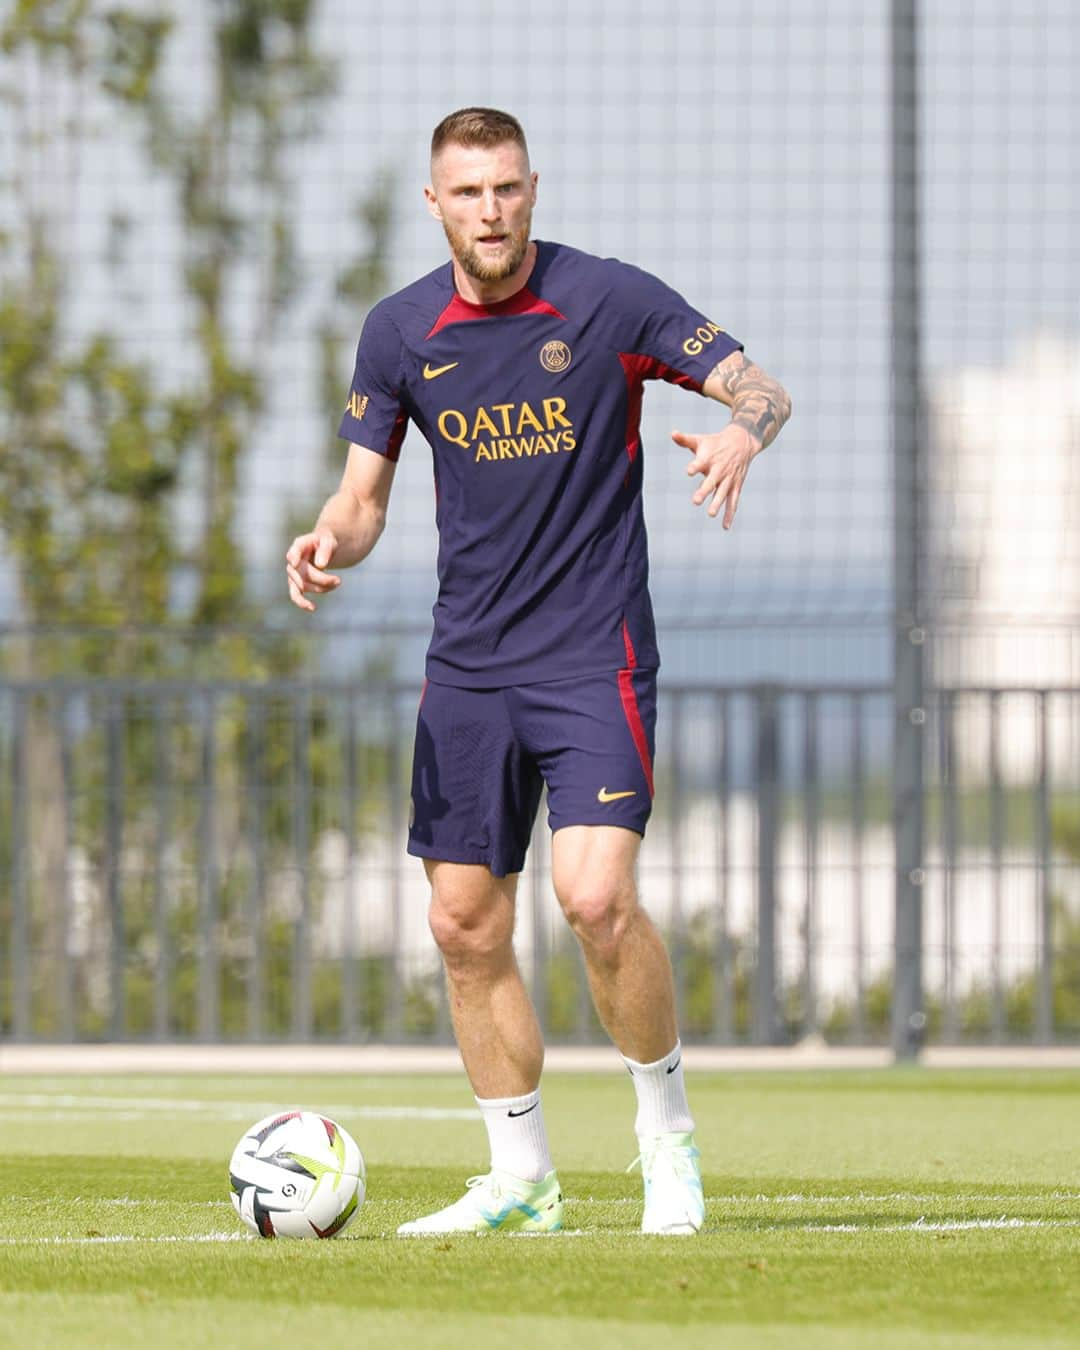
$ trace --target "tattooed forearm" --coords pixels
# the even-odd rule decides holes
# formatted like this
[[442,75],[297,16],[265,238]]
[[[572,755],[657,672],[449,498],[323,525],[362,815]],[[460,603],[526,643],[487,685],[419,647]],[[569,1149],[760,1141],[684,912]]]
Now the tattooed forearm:
[[704,393],[729,405],[732,409],[732,422],[743,427],[760,442],[761,449],[771,443],[791,415],[791,399],[779,383],[746,358],[742,352],[734,352],[715,366],[704,384]]

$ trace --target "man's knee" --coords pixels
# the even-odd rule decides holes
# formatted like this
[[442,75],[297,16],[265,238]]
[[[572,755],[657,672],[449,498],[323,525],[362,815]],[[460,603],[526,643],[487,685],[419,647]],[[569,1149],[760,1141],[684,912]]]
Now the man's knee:
[[465,964],[484,961],[503,954],[512,943],[513,923],[513,905],[504,888],[492,879],[467,885],[434,883],[428,917],[430,930],[443,957],[452,964]]
[[576,936],[602,960],[613,960],[637,909],[636,893],[632,882],[613,880],[603,877],[582,877],[562,884],[557,895],[565,915]]

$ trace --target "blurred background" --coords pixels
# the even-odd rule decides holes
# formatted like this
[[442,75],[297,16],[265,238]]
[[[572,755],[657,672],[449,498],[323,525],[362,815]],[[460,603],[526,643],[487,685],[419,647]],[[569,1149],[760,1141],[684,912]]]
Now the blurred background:
[[[282,553],[337,483],[346,447],[334,437],[364,314],[377,299],[445,261],[445,239],[422,205],[431,128],[453,107],[494,104],[522,119],[541,184],[534,233],[656,271],[726,329],[792,393],[794,420],[753,469],[730,535],[695,509],[671,430],[713,427],[718,410],[660,383],[645,397],[646,505],[663,663],[656,808],[640,861],[643,898],[671,940],[687,1042],[891,1044],[905,1057],[925,1043],[1076,1042],[1080,1037],[1080,292],[1080,10],[1068,0],[762,0],[751,7],[610,0],[523,7],[463,1],[223,0],[113,5],[92,0],[0,0],[0,1039],[436,1041],[451,1037],[419,862],[405,855],[411,739],[436,582],[430,449],[409,433],[381,546],[312,617],[287,604]],[[550,891],[544,812],[519,893],[518,952],[551,1040],[599,1040],[578,955]]]

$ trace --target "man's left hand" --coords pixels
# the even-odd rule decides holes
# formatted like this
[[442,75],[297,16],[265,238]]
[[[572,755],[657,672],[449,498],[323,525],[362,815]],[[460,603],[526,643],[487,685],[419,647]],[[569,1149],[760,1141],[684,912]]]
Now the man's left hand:
[[730,529],[734,519],[743,483],[752,460],[763,446],[745,427],[731,423],[720,432],[701,435],[688,434],[677,430],[672,432],[673,442],[691,451],[694,456],[687,467],[687,476],[704,475],[704,481],[693,494],[694,505],[700,505],[711,498],[708,508],[709,517],[716,517],[724,505],[723,528]]

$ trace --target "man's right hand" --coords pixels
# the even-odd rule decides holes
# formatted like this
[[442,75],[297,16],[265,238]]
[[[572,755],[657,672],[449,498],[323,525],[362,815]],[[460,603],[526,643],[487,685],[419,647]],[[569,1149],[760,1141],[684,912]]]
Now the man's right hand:
[[301,609],[315,611],[316,605],[306,597],[307,593],[327,594],[341,585],[341,577],[324,570],[331,564],[338,547],[338,540],[332,532],[324,528],[316,527],[315,531],[295,537],[286,554],[286,569],[290,599]]

